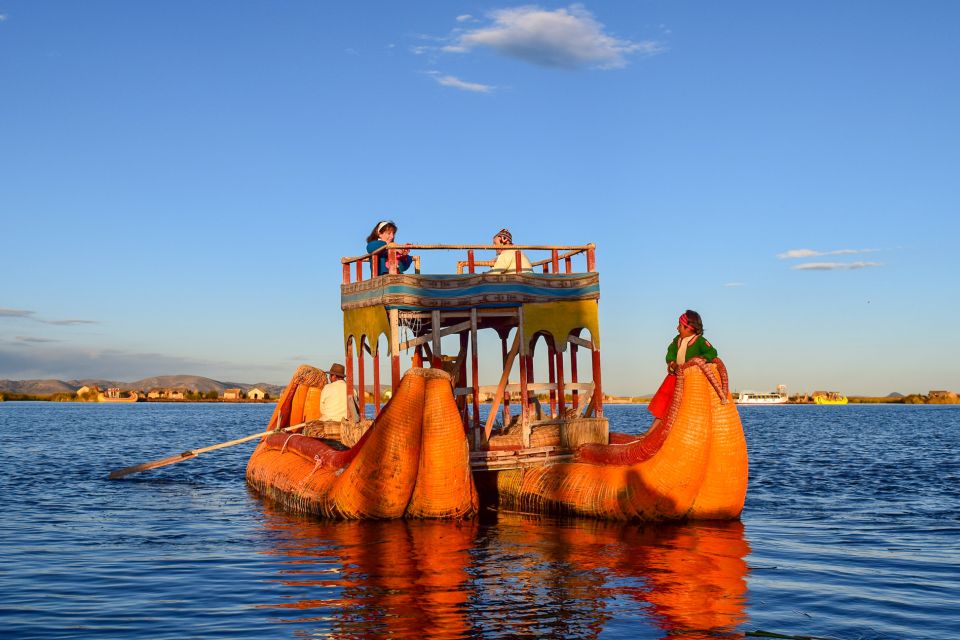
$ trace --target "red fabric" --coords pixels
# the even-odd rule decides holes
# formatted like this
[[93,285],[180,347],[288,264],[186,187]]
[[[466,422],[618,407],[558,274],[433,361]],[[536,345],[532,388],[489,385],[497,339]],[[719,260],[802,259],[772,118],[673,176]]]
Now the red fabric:
[[684,326],[686,327],[690,327],[691,326],[686,314],[686,312],[679,317],[679,323]]
[[661,420],[665,419],[672,401],[676,384],[676,374],[668,374],[654,396],[651,400],[648,406],[648,411],[655,417]]

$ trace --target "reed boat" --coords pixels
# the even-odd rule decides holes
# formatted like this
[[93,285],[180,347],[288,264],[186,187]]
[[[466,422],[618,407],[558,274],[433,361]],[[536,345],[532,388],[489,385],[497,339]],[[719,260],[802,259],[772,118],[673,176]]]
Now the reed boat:
[[130,391],[128,395],[124,396],[119,388],[111,388],[104,392],[99,392],[97,395],[97,402],[124,403],[129,403],[138,402],[140,399],[139,394],[135,391]]
[[818,391],[813,393],[813,400],[815,404],[822,405],[843,405],[848,404],[848,398],[839,392],[835,391]]
[[[611,433],[603,409],[598,307],[599,285],[594,246],[513,245],[510,250],[547,253],[545,258],[531,261],[536,273],[480,274],[474,252],[495,249],[487,245],[421,245],[408,248],[423,254],[435,251],[467,251],[455,274],[421,274],[418,254],[413,275],[397,273],[397,246],[386,246],[388,274],[376,274],[375,254],[341,259],[347,397],[366,389],[368,370],[373,379],[372,415],[328,423],[320,419],[320,394],[328,379],[320,369],[301,365],[279,399],[264,436],[250,458],[245,476],[249,485],[267,499],[284,508],[328,518],[470,518],[483,506],[522,512],[567,514],[612,520],[646,521],[738,518],[743,507],[747,483],[747,454],[744,435],[723,362],[693,359],[679,370],[677,388],[667,418],[642,436]],[[478,345],[481,332],[499,338],[502,368],[497,385],[480,385]],[[380,354],[386,350],[391,378],[388,395],[380,384]],[[490,408],[483,417],[480,404],[488,399]],[[573,271],[574,262],[586,264],[582,271]]]

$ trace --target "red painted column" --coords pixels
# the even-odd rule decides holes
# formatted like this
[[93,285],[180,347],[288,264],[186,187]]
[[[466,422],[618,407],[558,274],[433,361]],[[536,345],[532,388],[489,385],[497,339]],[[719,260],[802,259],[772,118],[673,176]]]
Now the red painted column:
[[362,269],[363,261],[361,260],[356,262],[356,278],[357,282],[361,282],[363,278],[362,277]]
[[587,250],[587,272],[595,272],[596,268],[595,261],[595,247],[591,244]]
[[413,360],[412,365],[415,368],[423,368],[423,358],[421,346],[418,345],[415,349],[413,356]]
[[565,410],[565,398],[564,377],[563,356],[563,352],[556,349],[557,386],[558,412],[558,417],[563,417]]
[[357,354],[358,386],[358,395],[361,417],[362,420],[365,415],[365,406],[366,402],[365,393],[365,378],[364,374],[365,370],[365,364],[363,338],[362,337],[358,345]]
[[391,354],[391,380],[392,396],[396,393],[400,380],[400,358],[399,354]]
[[343,284],[350,284],[350,268],[349,264],[345,263],[342,265],[343,277]]
[[[571,342],[570,347],[571,373],[571,382],[575,384],[578,382],[578,368],[577,370],[578,346]],[[574,409],[577,409],[579,405],[579,392],[575,387],[572,391],[572,405]]]
[[572,273],[572,258],[568,256],[565,259],[565,273],[570,274]]
[[375,416],[379,415],[381,406],[380,370],[379,361],[379,336],[378,341],[372,357],[373,367],[373,376],[375,412]]
[[600,356],[599,349],[594,349],[592,353],[593,377],[595,388],[594,393],[596,412],[597,417],[602,417],[603,413],[603,395],[601,375]]
[[525,424],[528,420],[529,410],[528,385],[527,381],[528,371],[528,358],[522,354],[519,358],[520,393],[521,424]]
[[353,353],[354,338],[351,337],[348,342],[345,351],[345,365],[347,378],[346,381],[346,390],[348,404],[353,394],[354,386],[354,376]]
[[472,250],[468,250],[468,274],[475,274],[475,263],[474,250],[470,249]]
[[559,267],[559,255],[557,249],[551,250],[551,255],[552,269],[554,274],[560,274]]
[[[553,345],[548,342],[548,371],[549,383],[552,385],[556,384],[556,371],[555,367],[556,357],[556,351],[553,346]],[[551,417],[556,418],[557,414],[556,392],[554,388],[549,391],[549,398]]]

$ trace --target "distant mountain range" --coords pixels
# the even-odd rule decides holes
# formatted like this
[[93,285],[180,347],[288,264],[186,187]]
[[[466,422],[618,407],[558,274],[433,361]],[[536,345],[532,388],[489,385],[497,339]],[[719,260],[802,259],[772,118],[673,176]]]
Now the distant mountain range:
[[48,395],[56,393],[72,393],[84,386],[95,386],[104,389],[117,387],[124,391],[134,390],[147,392],[153,389],[165,388],[204,392],[214,390],[221,394],[227,388],[239,388],[245,392],[255,387],[262,389],[273,398],[278,397],[285,387],[277,385],[264,383],[255,383],[223,382],[200,376],[188,375],[168,375],[147,378],[132,382],[127,382],[97,379],[88,379],[63,381],[54,379],[34,380],[16,380],[0,379],[0,391],[32,395]]

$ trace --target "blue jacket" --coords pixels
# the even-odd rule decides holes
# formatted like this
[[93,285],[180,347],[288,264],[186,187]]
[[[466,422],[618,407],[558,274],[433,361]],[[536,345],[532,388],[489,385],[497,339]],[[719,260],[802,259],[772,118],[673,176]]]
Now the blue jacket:
[[[384,275],[390,273],[387,264],[388,251],[384,251],[377,256],[378,260],[377,275]],[[398,273],[403,273],[410,267],[413,261],[412,257],[408,256],[403,256],[398,258]],[[382,240],[379,239],[368,242],[366,248],[368,254],[388,244]],[[372,270],[373,260],[372,256],[370,260]]]

